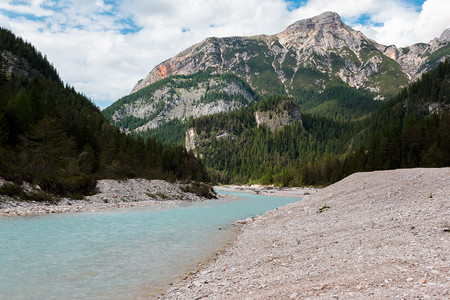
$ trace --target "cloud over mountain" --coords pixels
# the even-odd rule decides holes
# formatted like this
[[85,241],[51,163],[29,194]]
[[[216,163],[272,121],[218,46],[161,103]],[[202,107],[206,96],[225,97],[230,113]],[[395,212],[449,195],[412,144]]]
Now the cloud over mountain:
[[439,35],[446,28],[450,27],[450,19],[447,13],[450,9],[450,3],[445,0],[409,1],[377,1],[345,0],[336,1],[314,0],[307,1],[249,0],[243,2],[238,0],[196,1],[172,0],[95,1],[83,0],[74,1],[32,0],[0,3],[0,25],[10,29],[16,34],[31,42],[44,53],[60,72],[62,79],[84,93],[100,106],[106,106],[118,98],[126,94],[138,79],[143,77],[155,65],[209,36],[241,36],[265,33],[272,34],[279,32],[294,21],[316,15],[324,11],[336,11],[351,26],[383,44],[409,45],[416,42],[426,42]]

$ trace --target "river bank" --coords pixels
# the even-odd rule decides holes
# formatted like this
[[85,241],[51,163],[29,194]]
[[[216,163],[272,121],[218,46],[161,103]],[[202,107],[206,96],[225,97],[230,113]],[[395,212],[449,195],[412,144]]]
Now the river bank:
[[289,188],[269,186],[256,185],[248,186],[226,185],[221,186],[215,186],[214,189],[219,190],[225,192],[238,192],[259,195],[281,197],[304,197],[313,194],[319,190],[317,188],[309,187],[289,187]]
[[[64,198],[60,200],[57,204],[49,202],[25,201],[21,201],[18,199],[0,195],[0,216],[35,215],[54,213],[61,213],[87,211],[93,211],[105,209],[122,208],[141,206],[149,206],[163,204],[176,204],[188,201],[201,201],[206,199],[193,193],[184,191],[186,185],[177,183],[171,183],[161,180],[132,179],[124,180],[99,180],[97,183],[97,193],[93,195],[84,197],[82,200],[76,200]],[[34,188],[29,185],[23,187],[28,190]],[[0,185],[4,183],[4,181],[0,181]]]
[[241,227],[233,224],[236,220],[251,219],[266,212],[299,200],[299,197],[272,197],[239,193],[230,193],[217,199],[187,202],[175,205],[161,205],[132,209],[111,209],[86,213],[69,213],[55,214],[39,217],[0,217],[0,278],[0,299],[81,299],[149,299],[168,289],[171,283],[176,283],[187,273],[193,271],[232,241]]
[[[185,191],[186,184],[175,183],[171,183],[161,180],[131,179],[125,180],[112,180],[106,179],[97,181],[97,193],[80,200],[76,200],[65,198],[61,199],[58,203],[29,201],[22,201],[19,199],[0,195],[0,216],[15,216],[34,215],[88,211],[94,211],[107,209],[150,206],[164,204],[173,205],[182,203],[188,201],[203,201],[207,198],[202,197],[190,192]],[[285,197],[302,197],[314,193],[318,190],[314,188],[283,188],[268,186],[236,186],[231,185],[227,186],[215,186],[214,189],[226,192],[240,192],[258,195]],[[28,191],[35,188],[28,184],[24,184],[23,188]],[[6,182],[0,178],[0,186]]]
[[161,299],[266,299],[397,298],[446,299],[450,294],[450,168],[434,169],[415,169],[384,171],[354,174],[297,202],[267,213],[253,221],[247,221],[234,243],[194,273],[168,291]]

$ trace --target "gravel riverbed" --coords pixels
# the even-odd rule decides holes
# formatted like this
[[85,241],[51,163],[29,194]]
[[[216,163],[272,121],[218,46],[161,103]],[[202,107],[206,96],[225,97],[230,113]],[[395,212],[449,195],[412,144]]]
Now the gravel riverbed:
[[[98,180],[97,185],[98,194],[86,197],[82,200],[62,199],[58,204],[46,203],[31,201],[22,201],[4,196],[0,196],[0,216],[35,215],[54,213],[60,213],[86,211],[94,211],[104,209],[122,208],[140,206],[148,206],[162,204],[176,204],[185,201],[200,201],[206,199],[189,192],[183,192],[181,184],[171,183],[161,180],[131,179],[127,180]],[[1,185],[4,181],[0,180]],[[28,185],[27,189],[32,188]]]
[[198,270],[168,290],[162,299],[367,299],[448,299],[450,295],[450,168],[434,169],[408,169],[360,173],[354,174],[297,202],[273,211],[246,223],[233,243]]

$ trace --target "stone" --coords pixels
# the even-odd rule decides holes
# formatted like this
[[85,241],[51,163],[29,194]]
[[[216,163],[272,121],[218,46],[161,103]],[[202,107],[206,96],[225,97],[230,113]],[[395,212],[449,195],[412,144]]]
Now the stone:
[[418,279],[418,283],[423,284],[427,283],[427,279],[423,278],[419,278],[421,279]]
[[199,287],[203,285],[199,282],[197,281],[194,281],[193,284],[195,287]]

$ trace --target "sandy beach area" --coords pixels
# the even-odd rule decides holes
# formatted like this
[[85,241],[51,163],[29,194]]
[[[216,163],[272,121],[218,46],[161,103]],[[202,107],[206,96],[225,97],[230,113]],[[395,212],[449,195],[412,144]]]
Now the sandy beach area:
[[[354,174],[337,183],[304,197],[302,201],[285,206],[246,223],[233,243],[194,273],[169,289],[161,299],[391,299],[449,299],[450,292],[450,168],[433,169],[408,169]],[[231,190],[242,191],[243,187],[226,187]]]

